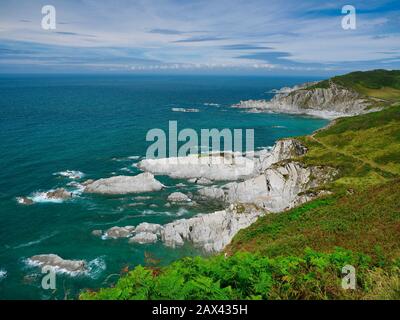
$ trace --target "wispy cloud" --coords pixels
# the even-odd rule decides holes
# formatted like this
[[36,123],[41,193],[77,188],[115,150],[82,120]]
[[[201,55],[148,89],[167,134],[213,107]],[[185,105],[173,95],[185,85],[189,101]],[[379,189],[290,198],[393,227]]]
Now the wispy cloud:
[[85,0],[78,1],[58,0],[55,4],[57,11],[57,31],[48,31],[41,29],[41,0],[2,0],[0,4],[0,72],[8,72],[13,69],[38,70],[101,70],[135,71],[140,70],[193,70],[218,68],[229,69],[259,69],[276,72],[287,70],[302,72],[334,70],[341,72],[356,69],[366,69],[385,66],[399,69],[400,35],[400,4],[398,0],[353,0],[352,4],[357,8],[357,30],[345,30],[341,29],[341,9],[345,2],[328,2],[317,0],[288,0],[284,2],[280,0],[225,0],[213,1],[191,0],[182,1],[174,0],[153,1],[147,0],[119,0],[115,3],[105,1]]

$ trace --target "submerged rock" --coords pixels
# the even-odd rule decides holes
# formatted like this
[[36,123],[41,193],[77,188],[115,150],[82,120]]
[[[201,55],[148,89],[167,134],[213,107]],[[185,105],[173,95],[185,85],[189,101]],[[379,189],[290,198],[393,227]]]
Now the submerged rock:
[[94,236],[101,237],[103,232],[101,231],[103,230],[93,230],[91,234]]
[[60,256],[53,254],[45,254],[41,255],[35,255],[28,259],[28,263],[33,265],[42,266],[40,267],[47,266],[52,267],[61,272],[77,273],[81,273],[87,271],[86,262],[83,260],[63,260]]
[[90,193],[109,194],[119,194],[140,193],[144,192],[157,191],[161,190],[164,186],[158,181],[154,178],[153,174],[149,173],[144,173],[134,176],[118,176],[107,178],[97,180],[91,183],[86,185],[84,192]]

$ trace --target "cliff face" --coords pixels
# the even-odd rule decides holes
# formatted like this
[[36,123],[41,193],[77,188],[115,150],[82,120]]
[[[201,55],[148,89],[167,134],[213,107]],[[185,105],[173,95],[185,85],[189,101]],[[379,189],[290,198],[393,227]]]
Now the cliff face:
[[338,85],[330,80],[327,87],[318,87],[318,85],[296,88],[292,90],[286,90],[280,91],[270,101],[260,100],[254,100],[242,101],[233,107],[245,109],[249,109],[254,112],[259,112],[266,111],[288,113],[313,115],[325,118],[333,118],[345,116],[351,116],[366,113],[372,111],[376,111],[376,109],[370,109],[372,101],[351,89]]

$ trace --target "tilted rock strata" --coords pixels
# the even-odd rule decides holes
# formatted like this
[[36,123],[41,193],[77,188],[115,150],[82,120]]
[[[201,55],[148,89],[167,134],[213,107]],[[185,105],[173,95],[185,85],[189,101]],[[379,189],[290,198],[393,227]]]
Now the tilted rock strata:
[[271,101],[261,100],[254,100],[242,101],[238,104],[234,105],[233,107],[244,109],[249,109],[255,111],[270,111],[275,112],[313,115],[325,118],[335,118],[345,116],[351,116],[374,111],[370,108],[371,102],[354,90],[340,86],[330,80],[327,88],[310,87],[310,88],[305,87],[288,90],[277,93]]

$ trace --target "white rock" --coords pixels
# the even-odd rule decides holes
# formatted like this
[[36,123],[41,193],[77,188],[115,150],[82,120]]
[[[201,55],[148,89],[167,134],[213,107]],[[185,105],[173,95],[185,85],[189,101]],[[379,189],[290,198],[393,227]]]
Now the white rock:
[[162,227],[160,224],[156,224],[144,222],[142,223],[140,223],[134,230],[135,233],[149,233],[160,234]]
[[105,232],[105,238],[115,239],[122,238],[126,238],[130,237],[133,233],[135,229],[136,228],[132,226],[120,227],[116,226],[109,229]]
[[134,236],[129,239],[129,243],[140,243],[138,244],[152,243],[157,242],[158,238],[156,234],[148,232],[141,232],[134,235]]
[[206,185],[214,183],[210,180],[203,177],[200,178],[197,178],[189,179],[189,182],[192,183],[203,185]]
[[109,178],[101,179],[95,181],[89,184],[85,187],[84,191],[89,193],[112,194],[117,194],[140,193],[145,192],[156,191],[161,190],[164,186],[158,181],[154,177],[151,173],[146,172],[135,176],[117,176]]
[[259,216],[263,214],[263,210],[257,210],[247,213],[240,213],[224,210],[208,214],[204,214],[188,219],[181,219],[165,225],[161,232],[161,239],[166,245],[174,247],[183,245],[186,240],[208,252],[217,252],[222,250],[232,239],[235,234],[240,230],[249,226],[256,221]]
[[309,167],[297,162],[290,162],[280,165],[275,165],[266,170],[265,173],[253,178],[238,183],[234,182],[225,185],[221,188],[205,188],[198,191],[203,196],[231,203],[243,203],[254,204],[271,212],[280,212],[290,207],[293,202],[297,201],[299,194],[304,192],[311,188],[316,187],[330,180],[335,174],[334,169],[319,167]]
[[250,176],[253,172],[254,168],[254,163],[253,159],[250,159],[237,154],[226,152],[222,157],[220,154],[200,155],[191,155],[184,157],[167,158],[157,159],[145,159],[139,162],[138,167],[145,171],[160,175],[167,175],[173,178],[187,179],[198,178],[205,178],[208,180],[217,180],[221,181],[226,180],[236,180],[241,178]]
[[167,200],[173,202],[183,202],[190,201],[190,198],[186,195],[180,192],[173,192],[175,193],[171,193],[168,197]]

